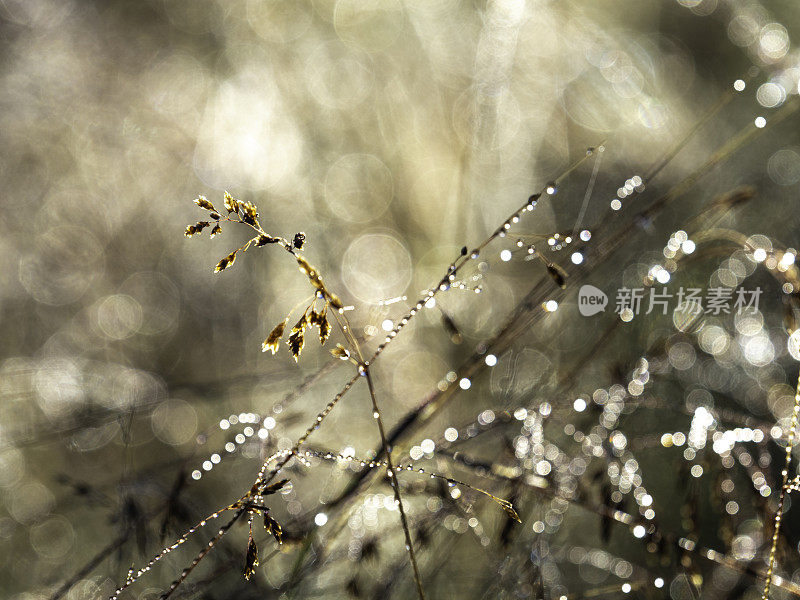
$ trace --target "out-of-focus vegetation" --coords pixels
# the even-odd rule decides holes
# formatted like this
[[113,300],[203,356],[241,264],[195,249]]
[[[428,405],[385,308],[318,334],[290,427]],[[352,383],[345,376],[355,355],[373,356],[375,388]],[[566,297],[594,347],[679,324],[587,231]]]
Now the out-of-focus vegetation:
[[[796,495],[780,492],[797,382],[798,196],[800,153],[798,102],[800,11],[795,3],[721,0],[640,1],[268,0],[0,0],[0,475],[0,596],[16,600],[105,598],[200,519],[248,492],[265,456],[290,449],[357,370],[328,351],[349,341],[336,327],[323,348],[310,333],[297,363],[284,340],[275,356],[260,351],[271,330],[292,311],[286,335],[316,289],[279,244],[254,245],[218,274],[213,266],[253,236],[233,225],[186,239],[185,225],[209,218],[191,202],[201,194],[222,210],[224,192],[257,206],[262,230],[296,245],[342,302],[353,336],[369,358],[390,333],[391,342],[369,367],[396,463],[439,473],[469,486],[409,472],[396,474],[427,598],[759,598],[764,588],[779,497],[786,497],[770,598],[786,598],[800,590]],[[411,598],[417,593],[395,500],[383,467],[368,468],[383,451],[368,387],[362,377],[312,434],[277,476],[291,481],[265,498],[284,544],[253,527],[260,557],[247,582],[241,573],[250,550],[242,518],[172,595],[183,598]],[[158,598],[218,530],[216,521],[170,552],[119,597]],[[677,293],[690,288],[725,290],[761,291],[757,311],[690,314]],[[393,329],[459,259],[465,267],[394,336]],[[583,317],[577,293],[587,283],[608,295],[606,311]],[[615,313],[619,289],[644,289],[640,314]],[[651,291],[673,293],[668,310],[647,310]],[[470,486],[512,501],[523,523]],[[502,225],[532,194],[542,191],[536,209]],[[473,259],[470,251],[494,233],[494,239]]]

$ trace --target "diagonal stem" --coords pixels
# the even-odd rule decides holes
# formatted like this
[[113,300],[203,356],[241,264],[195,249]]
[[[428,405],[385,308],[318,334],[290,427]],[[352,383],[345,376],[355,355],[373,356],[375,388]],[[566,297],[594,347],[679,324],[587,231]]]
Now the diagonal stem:
[[368,365],[363,365],[375,418],[377,422],[383,448],[386,456],[387,470],[387,477],[393,490],[395,499],[397,503],[406,542],[406,546],[414,574],[419,600],[426,600],[422,585],[418,566],[400,490],[395,477],[395,470],[391,454],[391,449],[388,443],[380,411],[378,406],[372,377]]

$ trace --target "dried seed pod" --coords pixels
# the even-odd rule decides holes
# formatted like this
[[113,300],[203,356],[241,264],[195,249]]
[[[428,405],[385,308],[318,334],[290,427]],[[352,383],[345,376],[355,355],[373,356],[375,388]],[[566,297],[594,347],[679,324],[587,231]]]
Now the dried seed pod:
[[296,363],[297,362],[304,346],[304,336],[303,329],[295,330],[293,329],[287,341],[292,355]]
[[215,209],[213,205],[205,196],[199,195],[194,201],[198,206],[202,208],[210,211],[214,211]]
[[282,529],[279,523],[274,519],[270,516],[269,512],[265,511],[263,517],[264,527],[268,534],[271,534],[279,544],[282,544]]
[[254,227],[258,227],[257,216],[258,218],[257,207],[249,201],[248,202],[240,203],[240,214],[243,222]]
[[188,226],[183,234],[187,237],[192,237],[193,235],[201,233],[204,228],[209,227],[210,223],[206,221],[200,221],[195,224]]
[[519,523],[522,523],[521,519],[511,503],[506,501],[501,501],[503,502],[499,502],[500,505],[509,517]]
[[217,221],[222,217],[216,212],[212,212],[208,215],[214,220],[218,220]]
[[324,345],[330,335],[331,331],[331,326],[326,314],[323,313],[321,322],[319,326],[319,336],[320,344]]
[[266,339],[262,344],[262,352],[266,352],[269,348],[274,356],[278,350],[280,341],[284,333],[285,327],[287,323],[287,319],[275,326]]
[[343,346],[341,344],[337,343],[336,347],[331,350],[331,353],[333,356],[342,360],[347,360],[350,358],[350,354],[348,350]]
[[294,235],[292,244],[294,248],[298,249],[302,249],[305,242],[306,237],[304,232],[299,232]]
[[225,207],[229,214],[234,212],[238,214],[239,212],[239,205],[238,201],[233,198],[226,190],[224,196],[224,203]]
[[220,272],[233,265],[235,261],[237,251],[235,251],[230,254],[224,258],[220,260],[215,267],[214,271],[215,273]]
[[331,326],[327,316],[327,307],[324,307],[322,311],[318,313],[313,309],[309,317],[309,321],[310,325],[316,325],[319,329],[319,338],[322,345],[326,342],[331,332]]
[[550,263],[546,265],[548,274],[550,275],[558,286],[563,289],[566,287],[566,278],[568,275],[564,269],[554,263]]
[[300,271],[306,275],[314,287],[321,292],[323,297],[327,300],[330,305],[337,309],[342,309],[343,305],[341,301],[336,295],[329,292],[326,288],[321,278],[316,270],[301,256],[297,255],[296,259],[298,263]]
[[258,556],[258,550],[254,540],[251,536],[249,539],[246,557],[246,561],[244,571],[244,578],[249,581],[252,576],[255,572],[255,567],[259,565]]
[[[318,326],[323,315],[323,312],[317,312],[313,307],[308,316],[309,326]],[[323,311],[324,313],[324,308]]]
[[459,329],[453,319],[449,315],[442,311],[442,321],[444,329],[446,330],[453,344],[459,344],[463,341],[463,337]]
[[221,233],[221,228],[219,224],[216,224],[212,229],[210,233],[210,238],[214,239],[213,238]]
[[313,286],[325,294],[326,290],[324,285],[320,277],[315,269],[301,256],[297,256],[296,259],[298,263],[300,271],[308,277]]
[[260,235],[256,239],[255,244],[258,248],[265,245],[274,243],[278,243],[280,240],[279,238],[273,237],[266,235]]
[[309,321],[307,313],[304,313],[298,321],[296,322],[291,331],[292,333],[301,332],[306,328],[309,327]]

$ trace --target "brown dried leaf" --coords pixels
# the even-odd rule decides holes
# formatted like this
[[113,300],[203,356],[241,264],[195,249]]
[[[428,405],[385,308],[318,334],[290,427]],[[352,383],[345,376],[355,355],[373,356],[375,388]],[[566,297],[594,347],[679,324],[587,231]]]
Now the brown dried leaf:
[[296,363],[297,362],[304,346],[304,333],[302,328],[298,330],[293,329],[287,341],[292,355]]
[[200,194],[194,201],[198,206],[202,208],[210,211],[214,211],[215,209],[212,203],[208,201],[206,197]]
[[233,265],[235,261],[237,251],[236,250],[218,262],[214,270],[215,273],[220,272]]
[[225,190],[224,197],[224,204],[229,214],[230,213],[234,212],[238,214],[239,212],[239,203]]
[[262,344],[262,352],[266,352],[268,349],[271,350],[273,355],[278,351],[280,339],[282,338],[288,318],[276,326]]
[[246,562],[244,570],[244,578],[249,581],[252,576],[255,572],[255,567],[259,565],[258,556],[258,552],[256,544],[253,538],[250,536],[246,556]]
[[347,360],[350,358],[350,354],[348,350],[343,346],[341,344],[337,343],[336,347],[331,350],[331,353],[333,356],[342,360]]

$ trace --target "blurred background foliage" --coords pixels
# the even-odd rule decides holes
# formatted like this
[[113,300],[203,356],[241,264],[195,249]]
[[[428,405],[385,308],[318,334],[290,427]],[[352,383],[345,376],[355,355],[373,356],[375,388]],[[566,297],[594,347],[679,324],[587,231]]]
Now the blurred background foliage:
[[[391,428],[430,393],[455,385],[458,366],[496,332],[533,286],[560,303],[517,331],[492,368],[486,368],[397,453],[514,500],[525,522],[511,526],[502,510],[464,489],[462,496],[412,475],[403,479],[428,597],[540,598],[583,597],[759,598],[767,556],[797,367],[788,350],[782,296],[792,296],[743,246],[699,255],[672,275],[673,286],[739,285],[763,288],[759,313],[748,321],[729,315],[705,318],[698,331],[682,331],[679,315],[650,315],[622,324],[612,310],[616,288],[642,286],[654,264],[665,264],[665,246],[714,198],[746,184],[756,197],[715,220],[770,254],[798,245],[797,188],[800,177],[800,145],[795,114],[762,131],[650,219],[635,216],[761,115],[767,120],[796,101],[800,57],[789,39],[800,25],[800,4],[786,1],[717,0],[461,1],[449,0],[0,0],[0,181],[0,596],[17,599],[106,597],[138,566],[198,519],[246,492],[265,451],[289,447],[351,373],[312,345],[297,366],[284,348],[275,358],[259,352],[262,339],[310,289],[293,262],[272,247],[253,249],[222,275],[212,265],[247,239],[233,226],[212,241],[182,236],[185,226],[203,216],[190,201],[201,193],[220,206],[223,189],[258,205],[263,228],[276,235],[307,234],[306,255],[349,306],[354,327],[373,348],[406,303],[380,304],[403,295],[410,302],[439,279],[464,245],[474,246],[589,147],[606,143],[601,157],[586,160],[518,229],[570,272],[572,247],[551,255],[544,240],[552,233],[595,228],[579,276],[611,297],[608,311],[590,319],[577,313],[577,284],[559,292],[540,263],[522,260],[510,236],[488,247],[476,269],[483,293],[450,290],[398,337],[374,366],[384,417]],[[293,485],[271,505],[291,540],[275,556],[265,542],[261,566],[249,584],[242,578],[246,532],[238,527],[176,595],[181,598],[413,597],[414,590],[390,489],[379,479],[331,507],[358,469],[352,465],[316,463],[287,470]],[[364,385],[345,399],[308,444],[368,457],[380,447]],[[747,85],[693,137],[642,192],[624,192],[625,180],[645,174],[739,78]],[[168,557],[124,597],[155,599],[205,542],[205,533]],[[790,510],[778,556],[784,580],[800,584],[795,512]],[[658,524],[658,537],[612,521],[603,506]],[[680,537],[727,556],[734,567],[677,546]],[[740,427],[734,449],[711,450],[713,435]],[[704,441],[687,454],[672,441],[699,428]],[[595,164],[596,178],[584,213],[580,210]],[[616,244],[612,251],[592,256],[594,242]],[[312,385],[286,397],[323,368]],[[634,483],[619,481],[626,464]]]

